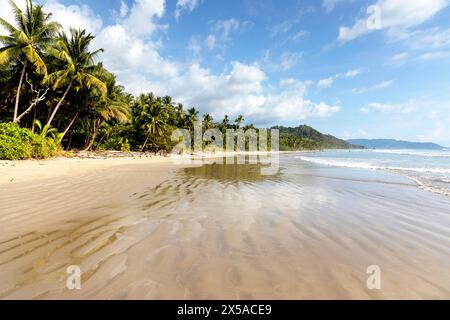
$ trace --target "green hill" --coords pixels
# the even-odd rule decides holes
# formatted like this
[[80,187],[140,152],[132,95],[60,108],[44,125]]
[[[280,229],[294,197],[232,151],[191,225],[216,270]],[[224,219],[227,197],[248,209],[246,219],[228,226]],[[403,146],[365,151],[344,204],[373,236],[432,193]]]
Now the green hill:
[[354,139],[347,142],[351,143],[361,145],[369,149],[407,149],[430,150],[441,150],[445,148],[437,144],[428,142],[427,143],[404,141],[389,139]]
[[363,149],[364,147],[351,144],[345,141],[328,134],[323,134],[313,128],[306,125],[302,125],[294,128],[288,127],[276,126],[271,129],[278,129],[280,132],[280,150],[283,151],[306,150],[331,149]]

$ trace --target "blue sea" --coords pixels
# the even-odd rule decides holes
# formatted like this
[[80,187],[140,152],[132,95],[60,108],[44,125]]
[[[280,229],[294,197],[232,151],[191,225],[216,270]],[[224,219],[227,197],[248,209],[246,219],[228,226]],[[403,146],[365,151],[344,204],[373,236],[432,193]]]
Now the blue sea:
[[[310,164],[310,169],[316,168],[325,169],[329,175],[338,174],[352,175],[357,177],[365,176],[370,179],[380,178],[386,180],[396,180],[395,175],[406,178],[415,183],[421,188],[428,191],[445,195],[450,196],[450,149],[445,149],[441,150],[373,150],[329,151],[313,153],[307,153],[296,156],[296,159],[298,159],[306,164]],[[345,171],[339,170],[333,170],[337,168],[345,168],[350,169]]]

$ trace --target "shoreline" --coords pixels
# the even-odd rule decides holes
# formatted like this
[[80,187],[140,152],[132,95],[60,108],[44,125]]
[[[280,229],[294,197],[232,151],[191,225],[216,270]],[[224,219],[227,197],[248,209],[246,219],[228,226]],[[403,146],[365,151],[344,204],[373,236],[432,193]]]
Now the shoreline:
[[[175,163],[169,154],[130,152],[107,151],[103,152],[79,152],[69,156],[62,156],[53,158],[43,159],[11,160],[0,160],[0,185],[5,184],[23,182],[39,179],[56,178],[60,176],[67,176],[87,173],[88,172],[124,165],[169,164],[182,168],[192,164]],[[183,155],[179,159],[195,160],[239,156],[265,156],[273,154],[304,153],[314,151],[288,151],[272,152],[259,151],[257,152],[228,152],[206,153],[192,153]]]
[[87,156],[61,157],[39,160],[32,159],[28,160],[8,161],[0,161],[0,185],[14,183],[33,181],[39,179],[49,179],[61,177],[74,176],[90,172],[109,168],[122,165],[135,164],[157,164],[170,163],[170,158],[162,156],[146,154],[136,156],[118,156],[107,157],[95,155]]

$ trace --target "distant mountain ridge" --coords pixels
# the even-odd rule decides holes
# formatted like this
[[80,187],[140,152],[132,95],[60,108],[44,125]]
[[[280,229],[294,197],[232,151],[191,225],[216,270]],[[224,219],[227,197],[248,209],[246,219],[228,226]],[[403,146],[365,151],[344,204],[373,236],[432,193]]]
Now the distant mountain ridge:
[[362,146],[352,144],[328,134],[323,134],[310,126],[303,125],[294,128],[290,127],[276,126],[272,128],[280,130],[280,150],[292,150],[315,149],[363,149]]
[[435,143],[425,142],[427,143],[405,141],[390,139],[351,139],[347,141],[348,143],[360,145],[366,148],[371,149],[410,149],[431,150],[441,150],[445,148]]

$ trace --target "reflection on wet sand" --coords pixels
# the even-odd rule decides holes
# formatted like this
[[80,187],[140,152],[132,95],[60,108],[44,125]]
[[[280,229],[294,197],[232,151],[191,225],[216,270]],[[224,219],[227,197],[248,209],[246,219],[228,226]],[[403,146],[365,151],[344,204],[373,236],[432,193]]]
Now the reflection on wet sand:
[[[256,182],[269,179],[273,180],[279,177],[281,173],[280,169],[272,175],[265,175],[261,174],[263,168],[269,167],[269,164],[265,164],[256,157],[245,156],[247,157],[210,159],[206,160],[203,165],[183,169],[186,176],[193,176],[200,179],[205,179],[216,180],[222,182]],[[271,159],[269,157],[266,161]]]
[[[173,177],[147,190],[126,188],[135,183],[145,186],[145,168],[139,168],[130,179],[130,172],[105,171],[93,180],[91,189],[74,189],[78,200],[87,199],[81,206],[58,195],[65,188],[63,184],[50,185],[47,206],[33,211],[33,196],[28,205],[23,207],[26,216],[42,215],[51,217],[20,234],[9,231],[13,237],[2,236],[0,240],[0,298],[169,299],[289,299],[450,298],[450,262],[448,251],[450,244],[450,219],[448,212],[450,201],[446,198],[426,193],[406,184],[386,184],[370,181],[350,181],[313,175],[306,169],[299,169],[289,156],[285,156],[278,176],[260,176],[260,166],[252,164],[213,164],[181,170]],[[82,272],[82,290],[67,291],[65,269],[70,265],[80,265]],[[367,266],[377,264],[382,269],[382,290],[371,291],[366,288]],[[15,210],[13,204],[0,215],[0,219],[21,224],[21,216],[10,213]],[[52,214],[73,212],[59,223],[51,223]],[[116,181],[116,191],[108,189],[112,181]],[[80,219],[73,213],[77,210],[83,212]]]

